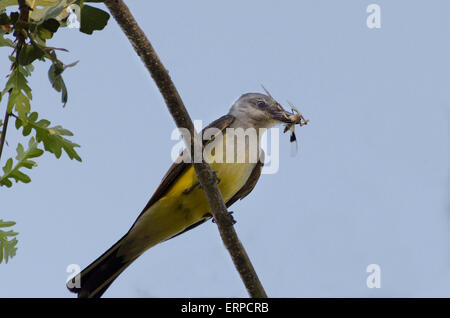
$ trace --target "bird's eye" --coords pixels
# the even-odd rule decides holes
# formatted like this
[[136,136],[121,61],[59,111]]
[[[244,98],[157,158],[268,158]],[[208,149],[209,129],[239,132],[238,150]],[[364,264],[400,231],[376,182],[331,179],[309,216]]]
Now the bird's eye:
[[261,108],[267,107],[266,106],[266,105],[264,101],[257,101],[257,106]]

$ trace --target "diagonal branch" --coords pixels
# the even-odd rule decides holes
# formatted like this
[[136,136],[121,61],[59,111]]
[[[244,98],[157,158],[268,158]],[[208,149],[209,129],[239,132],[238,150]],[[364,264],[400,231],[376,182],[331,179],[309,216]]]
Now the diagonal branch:
[[[147,37],[137,23],[128,8],[122,0],[105,0],[105,4],[131,43],[136,52],[140,57],[157,85],[174,120],[178,128],[185,128],[189,130],[190,134],[190,140],[185,140],[186,144],[191,150],[191,154],[197,154],[201,143],[195,142],[197,136],[191,119],[169,75]],[[243,246],[240,241],[232,224],[230,217],[216,182],[216,179],[210,168],[209,164],[202,160],[202,162],[193,164],[195,170],[199,181],[205,194],[212,213],[217,224],[223,242],[228,250],[237,269],[245,285],[250,296],[254,297],[262,298],[267,296]]]
[[8,111],[8,109],[6,105],[6,110],[1,133],[0,138],[0,159],[2,154],[2,153],[6,137],[6,135],[10,114]]

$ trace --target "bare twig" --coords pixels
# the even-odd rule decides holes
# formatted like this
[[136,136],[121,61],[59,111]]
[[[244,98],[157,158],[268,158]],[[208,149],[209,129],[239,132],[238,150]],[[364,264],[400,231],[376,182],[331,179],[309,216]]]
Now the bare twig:
[[[191,148],[191,154],[199,153],[197,147],[201,147],[201,143],[195,142],[197,136],[191,119],[167,71],[164,67],[148,39],[135,20],[128,8],[122,0],[106,0],[105,3],[112,15],[128,38],[136,52],[140,57],[156,83],[178,128],[185,128],[189,130],[191,140],[185,140]],[[208,163],[204,162],[198,163],[193,163],[198,179],[206,196],[206,198],[218,227],[222,239],[231,256],[234,263],[245,285],[250,296],[261,298],[267,296],[250,260],[235,231],[228,212],[216,182],[216,179]]]
[[0,159],[2,154],[4,143],[5,143],[7,127],[8,127],[8,123],[10,115],[10,113],[8,113],[8,109],[6,107],[6,110],[4,118],[3,125],[0,138]]

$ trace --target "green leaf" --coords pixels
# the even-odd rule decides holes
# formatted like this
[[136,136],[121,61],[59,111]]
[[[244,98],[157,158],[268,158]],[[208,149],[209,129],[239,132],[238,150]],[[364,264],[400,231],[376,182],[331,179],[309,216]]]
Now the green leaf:
[[44,55],[46,53],[42,49],[37,46],[31,45],[25,44],[20,51],[19,57],[18,60],[19,64],[23,65],[24,66],[30,64],[35,60],[37,59],[41,59]]
[[52,18],[47,20],[46,20],[41,24],[37,26],[37,28],[34,33],[34,38],[38,44],[39,44],[44,47],[46,46],[46,40],[51,39],[60,26],[60,22],[57,20]]
[[0,10],[4,10],[6,7],[14,5],[18,5],[17,1],[13,0],[1,0],[0,3]]
[[15,68],[9,77],[5,90],[7,91],[12,90],[16,90],[23,91],[26,95],[27,97],[31,99],[32,97],[31,92],[31,88],[28,86],[26,76],[29,76],[29,73],[23,71],[23,68]]
[[0,228],[5,227],[10,227],[16,224],[16,223],[12,221],[6,222],[5,222],[0,219]]
[[11,24],[10,18],[9,17],[7,13],[1,13],[0,16],[0,25],[7,25]]
[[0,29],[0,47],[6,46],[10,47],[14,47],[14,45],[13,41],[9,39],[4,37],[4,35],[7,33],[2,29]]
[[46,40],[50,39],[53,37],[53,33],[49,30],[45,28],[42,28],[38,27],[37,34],[38,38],[41,40],[41,43],[39,44],[44,45],[46,41]]
[[109,19],[110,15],[106,12],[98,8],[87,5],[83,5],[81,9],[80,26],[80,31],[87,34],[92,34],[94,30],[102,30],[106,25]]
[[26,118],[26,116],[30,111],[30,102],[28,97],[21,91],[17,90],[12,90],[10,96],[9,95],[8,107],[8,111],[11,112],[14,108],[18,113],[19,117],[24,118]]
[[[0,263],[4,261],[8,264],[8,260],[16,255],[18,239],[14,238],[18,233],[11,230],[7,231],[0,230]],[[5,222],[0,219],[0,228],[10,227],[16,224],[15,222]]]
[[58,29],[60,25],[60,23],[55,19],[49,19],[45,21],[44,22],[40,27],[44,28],[48,30],[53,33],[55,33]]
[[67,89],[61,74],[66,68],[75,66],[78,62],[77,60],[76,62],[66,65],[65,66],[62,62],[58,61],[54,62],[50,68],[48,74],[50,82],[52,86],[56,91],[61,92],[61,100],[64,106],[66,105],[68,97]]
[[19,71],[20,72],[25,76],[27,77],[31,75],[31,74],[34,70],[34,66],[31,64],[24,66],[19,65],[18,67]]
[[45,7],[41,9],[37,9],[33,10],[30,16],[30,18],[39,24],[43,23],[46,20],[50,19],[55,18],[62,13],[62,12],[66,7],[75,2],[75,0],[58,0],[57,3],[51,6]]
[[34,112],[28,116],[25,125],[20,118],[16,119],[16,129],[23,127],[22,135],[27,136],[34,130],[36,134],[36,140],[39,142],[43,142],[45,150],[53,153],[58,158],[60,158],[63,149],[70,159],[75,159],[78,161],[82,161],[80,157],[77,153],[74,148],[81,146],[63,137],[64,136],[73,136],[72,132],[60,126],[56,126],[50,127],[50,121],[43,119],[38,120],[38,113]]
[[16,183],[20,181],[24,183],[29,183],[31,180],[28,175],[19,170],[22,168],[32,169],[33,167],[37,166],[36,162],[28,159],[33,158],[43,155],[43,150],[38,148],[38,142],[32,136],[29,141],[27,150],[19,143],[16,150],[17,152],[16,160],[17,160],[16,164],[13,167],[13,159],[11,158],[8,159],[4,167],[2,168],[4,173],[3,176],[0,176],[0,186],[12,187],[12,179],[16,180]]
[[25,68],[19,65],[18,67],[14,69],[10,76],[5,88],[2,93],[3,96],[9,91],[8,106],[8,111],[11,112],[15,109],[21,119],[26,120],[26,116],[30,111],[30,101],[32,98],[31,89],[28,85],[25,76],[28,76],[30,73],[30,68]]
[[18,20],[19,16],[19,12],[12,12],[10,15],[11,24],[16,24]]

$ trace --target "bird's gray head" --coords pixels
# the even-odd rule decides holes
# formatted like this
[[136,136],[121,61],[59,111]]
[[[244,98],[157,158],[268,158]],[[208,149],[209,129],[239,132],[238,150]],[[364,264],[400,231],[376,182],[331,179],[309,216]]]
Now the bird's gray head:
[[229,112],[229,114],[234,116],[243,126],[258,128],[269,128],[281,123],[293,123],[288,117],[293,114],[284,110],[281,105],[270,96],[259,93],[248,93],[243,95],[234,103]]

